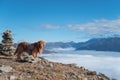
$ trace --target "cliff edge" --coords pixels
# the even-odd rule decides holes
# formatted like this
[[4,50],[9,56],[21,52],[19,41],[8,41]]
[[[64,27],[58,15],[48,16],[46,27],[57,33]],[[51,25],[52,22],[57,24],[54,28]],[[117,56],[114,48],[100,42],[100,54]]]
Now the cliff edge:
[[111,80],[108,77],[101,73],[97,74],[96,71],[91,71],[87,69],[86,69],[83,67],[79,67],[74,64],[66,64],[51,62],[43,58],[39,58],[39,60],[38,61],[34,63],[22,62],[17,62],[15,58],[11,57],[0,56],[0,80]]

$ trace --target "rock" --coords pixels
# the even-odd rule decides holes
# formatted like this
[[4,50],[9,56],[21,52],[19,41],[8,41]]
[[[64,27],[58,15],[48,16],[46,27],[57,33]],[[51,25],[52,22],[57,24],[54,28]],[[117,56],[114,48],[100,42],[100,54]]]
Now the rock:
[[45,68],[41,65],[39,65],[38,68],[42,69]]
[[79,67],[84,71],[85,71],[85,68],[83,66]]
[[107,76],[101,73],[99,73],[98,76],[100,79],[101,80],[110,80]]
[[53,64],[51,63],[48,65],[52,68],[53,68]]
[[96,71],[89,71],[88,70],[87,75],[96,75]]
[[4,65],[0,67],[0,72],[10,72],[14,69],[13,68],[9,66],[4,66]]
[[12,75],[9,77],[9,80],[16,80],[18,78],[16,76]]
[[28,55],[30,54],[26,52],[23,52],[21,56],[21,60],[24,62],[26,62],[35,63],[36,61],[32,55]]
[[74,64],[68,64],[68,66],[72,67],[77,65],[73,63]]
[[29,62],[35,61],[33,56],[27,56],[29,57],[26,57],[23,59]]
[[87,78],[83,78],[83,80],[89,80]]

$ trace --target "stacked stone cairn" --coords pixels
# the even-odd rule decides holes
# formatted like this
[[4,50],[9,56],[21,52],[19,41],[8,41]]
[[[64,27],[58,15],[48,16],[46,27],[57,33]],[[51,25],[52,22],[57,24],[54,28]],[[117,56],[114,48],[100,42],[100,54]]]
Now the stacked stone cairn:
[[12,56],[15,51],[14,44],[12,36],[12,31],[8,30],[7,30],[4,32],[3,33],[2,39],[3,38],[1,45],[0,43],[0,52],[2,55],[11,56]]

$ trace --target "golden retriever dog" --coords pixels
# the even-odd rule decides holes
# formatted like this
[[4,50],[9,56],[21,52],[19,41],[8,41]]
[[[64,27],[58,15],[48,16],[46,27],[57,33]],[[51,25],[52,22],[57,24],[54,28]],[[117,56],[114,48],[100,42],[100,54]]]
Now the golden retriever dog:
[[40,41],[30,44],[27,42],[23,42],[19,43],[16,50],[14,54],[15,55],[18,57],[16,58],[20,60],[21,59],[21,55],[25,53],[24,52],[30,53],[28,54],[31,55],[35,58],[37,57],[39,53],[42,53],[45,46],[46,46],[46,42],[42,41]]

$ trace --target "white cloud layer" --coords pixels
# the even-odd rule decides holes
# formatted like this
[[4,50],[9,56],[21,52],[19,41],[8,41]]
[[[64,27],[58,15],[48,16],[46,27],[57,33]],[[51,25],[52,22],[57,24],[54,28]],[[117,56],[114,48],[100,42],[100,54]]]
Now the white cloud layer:
[[[112,52],[96,51],[86,51],[82,50],[84,51],[62,51],[62,53],[59,53],[59,52],[56,54],[42,54],[43,57],[50,61],[64,63],[69,64],[74,63],[78,65],[79,66],[83,66],[88,69],[99,72],[103,73],[108,76],[108,77],[117,79],[118,80],[120,79],[120,62],[119,64],[120,60],[120,56],[119,52]],[[112,64],[113,62],[113,66]]]
[[55,30],[56,29],[60,29],[60,26],[53,25],[49,24],[45,24],[41,26],[45,29]]
[[73,31],[71,30],[77,31],[81,33],[86,35],[86,37],[91,38],[107,37],[118,36],[120,36],[120,19],[112,20],[102,19],[100,20],[95,20],[92,22],[81,24],[71,24],[63,26],[59,26],[48,24],[43,25],[44,30],[45,29],[54,30],[59,29],[57,30],[61,29],[65,29],[69,30]]
[[107,20],[103,19],[101,20],[95,20],[95,21],[84,24],[78,24],[70,25],[66,26],[69,27],[67,28],[73,30],[77,30],[77,31],[85,33],[90,37],[104,37],[113,36],[117,35],[115,36],[120,35],[120,19],[114,20]]

